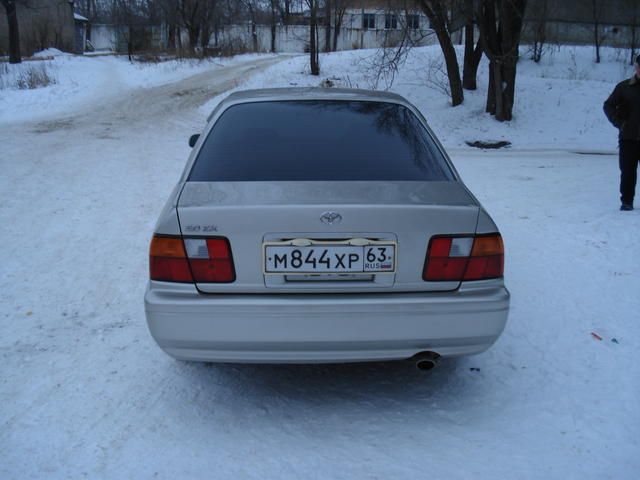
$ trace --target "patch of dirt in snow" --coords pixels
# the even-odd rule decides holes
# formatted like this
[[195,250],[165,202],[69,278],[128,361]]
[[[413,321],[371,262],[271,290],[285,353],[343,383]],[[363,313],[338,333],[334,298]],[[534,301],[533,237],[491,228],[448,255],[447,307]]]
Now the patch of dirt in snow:
[[75,125],[74,121],[70,119],[65,119],[63,120],[57,120],[42,122],[36,125],[32,132],[37,133],[48,133],[60,130],[67,130],[72,129]]

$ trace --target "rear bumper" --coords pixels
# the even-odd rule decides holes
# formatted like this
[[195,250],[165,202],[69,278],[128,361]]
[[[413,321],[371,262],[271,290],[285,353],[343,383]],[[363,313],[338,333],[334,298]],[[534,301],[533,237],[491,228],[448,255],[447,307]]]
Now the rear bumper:
[[425,350],[436,352],[445,357],[474,354],[484,351],[495,342],[505,327],[509,306],[509,293],[501,281],[469,282],[454,292],[422,293],[322,294],[201,294],[191,285],[180,285],[150,282],[145,295],[145,311],[150,332],[160,347],[168,354],[179,359],[217,362],[286,363],[342,362],[405,359]]

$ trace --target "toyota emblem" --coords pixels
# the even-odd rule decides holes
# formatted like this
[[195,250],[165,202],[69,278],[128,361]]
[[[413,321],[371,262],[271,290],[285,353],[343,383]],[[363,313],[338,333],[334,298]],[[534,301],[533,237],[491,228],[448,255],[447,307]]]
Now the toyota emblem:
[[341,223],[342,217],[339,213],[330,211],[329,212],[325,212],[321,215],[320,220],[324,223],[330,225]]

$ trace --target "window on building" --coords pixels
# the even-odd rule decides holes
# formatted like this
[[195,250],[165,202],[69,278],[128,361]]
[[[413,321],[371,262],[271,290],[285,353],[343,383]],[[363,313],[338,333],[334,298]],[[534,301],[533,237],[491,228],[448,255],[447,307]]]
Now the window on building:
[[419,15],[415,14],[408,14],[407,17],[407,27],[410,29],[419,29],[420,27],[420,19]]
[[368,14],[364,13],[363,16],[362,28],[366,30],[371,29],[375,29],[375,14]]
[[394,14],[386,14],[385,17],[385,29],[397,29],[397,16]]

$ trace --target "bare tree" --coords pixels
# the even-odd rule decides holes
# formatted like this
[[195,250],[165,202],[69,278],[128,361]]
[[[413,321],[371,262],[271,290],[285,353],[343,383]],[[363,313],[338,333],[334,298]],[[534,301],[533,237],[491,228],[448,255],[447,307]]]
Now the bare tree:
[[629,17],[631,20],[631,34],[629,47],[630,49],[630,63],[633,65],[635,61],[637,52],[638,43],[637,32],[638,24],[640,19],[639,6],[637,0],[626,0],[626,8],[630,13]]
[[95,20],[98,14],[98,5],[95,0],[82,0],[74,2],[74,7],[84,16],[89,20],[86,25],[86,39],[91,42],[92,36],[92,24]]
[[22,61],[20,47],[20,38],[18,21],[16,0],[0,0],[5,9],[8,23],[9,45],[9,62],[13,64],[21,63]]
[[389,39],[389,32],[385,32],[385,38],[383,44],[383,48],[379,49],[379,54],[374,57],[370,64],[370,70],[373,74],[370,80],[372,89],[377,89],[381,81],[384,82],[386,89],[390,88],[394,81],[399,69],[404,63],[412,47],[414,46],[410,35],[406,26],[403,26],[399,38]]
[[525,8],[527,0],[481,0],[476,12],[476,16],[483,40],[482,45],[490,63],[486,111],[492,114],[499,121],[511,121],[515,95],[516,67],[519,54],[519,46]]
[[278,6],[280,5],[280,0],[270,0],[270,15],[271,37],[271,52],[274,53],[276,52],[276,37],[278,20],[279,12],[282,9]]
[[606,3],[601,0],[590,0],[591,9],[593,26],[594,44],[596,51],[596,63],[600,63],[601,59],[600,48],[606,36],[601,30],[602,17],[604,12],[603,8]]
[[449,12],[452,11],[452,4],[446,0],[417,0],[418,5],[429,19],[431,23],[432,28],[435,32],[444,56],[451,92],[452,106],[457,106],[463,102],[464,96],[457,57],[451,37]]
[[320,74],[318,35],[317,15],[319,0],[306,0],[307,5],[310,13],[309,43],[310,65],[311,74],[316,76]]
[[206,51],[215,25],[215,18],[218,12],[218,4],[217,0],[202,0],[202,13],[200,17],[201,26],[200,31],[200,39],[201,53],[203,57],[206,55]]
[[478,39],[476,44],[475,41],[474,0],[464,0],[465,30],[465,47],[463,65],[463,77],[462,84],[464,89],[473,90],[477,90],[477,71],[483,54],[482,41],[481,35]]
[[292,0],[276,0],[277,7],[279,11],[280,17],[283,25],[290,25],[291,8]]
[[127,47],[127,52],[129,61],[133,61],[134,44],[133,43],[133,30],[136,20],[137,6],[134,2],[127,0],[113,0],[112,7],[111,16],[116,26],[116,30],[119,36],[125,40]]
[[252,47],[253,51],[257,51],[258,49],[257,21],[256,16],[257,4],[256,6],[257,0],[241,0],[247,9],[249,14],[249,18],[251,23],[251,29]]
[[331,42],[331,27],[332,5],[332,0],[325,0],[324,4],[325,10],[325,47],[324,52],[330,52],[332,43]]
[[338,40],[341,31],[343,19],[347,8],[347,0],[333,0],[333,45],[332,50],[337,52]]
[[187,31],[189,39],[189,49],[194,55],[202,27],[201,16],[204,12],[204,6],[202,0],[177,0],[177,9],[182,25]]
[[546,37],[547,23],[549,16],[549,4],[548,0],[536,0],[530,9],[529,14],[532,18],[528,26],[531,32],[533,41],[532,46],[532,54],[531,59],[538,64],[542,58],[544,46],[546,42]]

